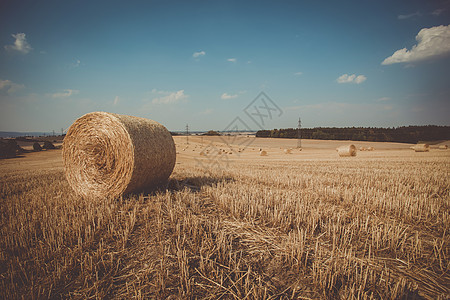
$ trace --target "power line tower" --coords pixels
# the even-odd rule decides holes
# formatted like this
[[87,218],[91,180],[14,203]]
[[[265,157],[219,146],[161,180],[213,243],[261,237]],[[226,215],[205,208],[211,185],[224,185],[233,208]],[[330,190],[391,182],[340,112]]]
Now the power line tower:
[[298,133],[297,148],[301,148],[301,120],[299,116],[298,122],[297,135]]
[[189,138],[188,140],[189,134],[189,127],[187,123],[186,126],[186,139],[188,146],[189,144]]

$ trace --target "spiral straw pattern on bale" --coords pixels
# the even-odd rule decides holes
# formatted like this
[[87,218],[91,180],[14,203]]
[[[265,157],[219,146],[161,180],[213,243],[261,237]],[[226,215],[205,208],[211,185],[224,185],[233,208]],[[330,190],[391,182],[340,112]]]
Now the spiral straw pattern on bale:
[[123,194],[156,188],[166,183],[173,170],[176,159],[176,151],[173,139],[169,131],[162,125],[152,120],[136,117],[103,112],[93,112],[85,115],[76,120],[69,128],[63,142],[63,158],[66,176],[69,183],[77,194],[87,197],[117,197]]
[[341,146],[336,149],[336,150],[341,157],[348,156],[356,156],[356,151],[357,153],[356,147],[353,145],[344,145],[346,146]]

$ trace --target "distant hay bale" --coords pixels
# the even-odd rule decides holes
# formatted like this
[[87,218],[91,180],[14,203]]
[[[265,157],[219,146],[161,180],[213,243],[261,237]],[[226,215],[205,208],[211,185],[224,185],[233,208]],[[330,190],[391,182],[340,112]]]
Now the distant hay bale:
[[374,151],[374,147],[369,147],[365,150],[370,151]]
[[441,150],[447,150],[448,148],[448,146],[446,145],[440,145],[439,148]]
[[430,148],[429,144],[424,144],[425,143],[421,144],[417,144],[411,147],[411,149],[412,149],[416,152],[429,152]]
[[364,147],[360,147],[359,149],[360,151],[364,151],[369,150]]
[[337,153],[338,151],[339,156],[343,157],[350,156],[356,156],[356,151],[357,153],[356,147],[353,145],[344,145],[346,146],[341,146],[337,148],[336,149]]
[[298,148],[298,151],[302,151],[302,148]]
[[260,156],[267,156],[267,152],[265,150],[261,150],[260,152]]
[[34,142],[36,143],[33,143],[33,150],[36,151],[41,151],[42,149],[42,148],[38,142]]
[[103,112],[93,112],[85,115],[76,120],[69,128],[63,142],[64,147],[62,152],[66,176],[69,183],[75,192],[81,196],[106,197],[117,197],[123,194],[154,188],[166,183],[174,167],[176,158],[176,151],[174,142],[170,133],[164,126],[152,120],[136,117]]
[[56,148],[53,143],[49,141],[45,141],[43,147],[45,149],[56,149]]
[[284,149],[284,153],[287,154],[291,154],[292,153],[292,149],[290,148],[286,149]]

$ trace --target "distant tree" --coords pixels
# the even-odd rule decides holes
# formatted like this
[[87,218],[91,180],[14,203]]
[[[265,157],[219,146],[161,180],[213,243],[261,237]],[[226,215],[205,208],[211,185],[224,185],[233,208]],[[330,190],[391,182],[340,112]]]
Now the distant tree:
[[209,131],[201,135],[208,136],[218,136],[222,135],[218,132],[213,130],[209,130]]

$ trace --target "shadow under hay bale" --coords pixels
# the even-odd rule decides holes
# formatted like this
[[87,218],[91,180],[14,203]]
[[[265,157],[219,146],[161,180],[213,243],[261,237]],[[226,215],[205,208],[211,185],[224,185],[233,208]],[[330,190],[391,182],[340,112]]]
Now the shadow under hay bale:
[[123,194],[142,191],[165,186],[174,167],[176,158],[176,151],[174,142],[170,133],[164,126],[152,120],[136,117],[103,112],[93,112],[85,115],[76,120],[69,129],[63,143],[64,147],[62,152],[66,176],[69,183],[77,194],[87,197],[117,197]]
[[339,146],[341,147],[336,148],[336,150],[338,153],[340,157],[347,157],[356,156],[356,153],[357,151],[355,146],[351,144],[352,145]]
[[417,144],[411,147],[411,149],[412,149],[416,152],[428,152],[430,151],[430,147],[429,144]]

